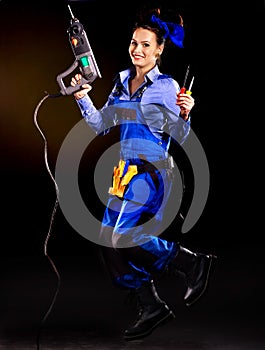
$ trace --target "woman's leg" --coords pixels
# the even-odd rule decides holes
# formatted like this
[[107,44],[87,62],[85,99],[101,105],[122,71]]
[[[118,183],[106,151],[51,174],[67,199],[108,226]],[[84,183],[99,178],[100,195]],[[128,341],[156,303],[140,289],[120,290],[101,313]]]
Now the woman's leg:
[[[115,197],[111,197],[107,206],[102,224],[100,234],[102,244],[102,254],[106,267],[110,274],[113,284],[120,288],[130,290],[136,298],[138,307],[138,316],[134,322],[125,330],[124,337],[126,340],[130,340],[142,338],[150,334],[158,326],[174,318],[174,314],[165,303],[158,295],[150,272],[142,266],[142,262],[138,265],[132,263],[124,253],[124,249],[116,249],[112,247],[112,239],[114,224],[118,222],[120,217],[124,214],[124,203],[119,199]],[[134,219],[140,223],[144,215],[138,211]]]

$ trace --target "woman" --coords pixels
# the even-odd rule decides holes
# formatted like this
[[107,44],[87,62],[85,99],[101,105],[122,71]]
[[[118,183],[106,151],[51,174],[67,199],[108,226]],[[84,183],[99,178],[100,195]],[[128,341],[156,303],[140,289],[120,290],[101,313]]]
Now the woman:
[[[172,164],[168,152],[171,139],[181,145],[188,136],[190,129],[190,112],[194,105],[193,96],[181,92],[178,83],[170,76],[161,73],[158,68],[165,45],[169,42],[181,47],[184,36],[182,18],[178,17],[178,23],[162,21],[159,8],[144,13],[134,27],[129,49],[129,53],[132,63],[130,68],[119,73],[115,79],[115,83],[106,103],[100,111],[96,109],[87,93],[91,90],[91,85],[85,84],[74,95],[83,117],[97,135],[105,136],[113,127],[119,126],[120,138],[120,162],[114,169],[112,186],[109,191],[109,198],[104,215],[100,232],[103,256],[115,286],[132,290],[136,293],[140,307],[139,318],[124,332],[124,339],[129,340],[143,338],[151,333],[156,327],[173,318],[174,314],[156,292],[154,281],[155,274],[171,269],[184,273],[187,283],[187,290],[183,300],[188,306],[194,303],[205,291],[213,256],[192,252],[174,242],[170,242],[158,237],[165,208],[172,186]],[[80,82],[81,74],[76,74],[70,82],[73,87]]]

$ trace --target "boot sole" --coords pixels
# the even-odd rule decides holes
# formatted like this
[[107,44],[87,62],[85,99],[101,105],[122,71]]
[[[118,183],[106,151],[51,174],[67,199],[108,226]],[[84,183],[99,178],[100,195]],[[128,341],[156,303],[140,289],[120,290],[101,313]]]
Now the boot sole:
[[213,255],[208,255],[210,258],[209,266],[208,270],[207,275],[205,286],[201,293],[197,296],[197,298],[190,302],[188,303],[189,302],[184,303],[189,307],[199,300],[205,292],[208,286],[208,285],[210,274],[213,270],[213,266],[217,259],[217,256]]
[[149,335],[159,326],[161,326],[174,319],[175,317],[175,315],[171,310],[165,317],[158,321],[157,322],[154,326],[147,331],[140,334],[129,336],[130,335],[125,336],[127,335],[124,336],[124,340],[128,341],[133,340],[141,339],[148,336]]

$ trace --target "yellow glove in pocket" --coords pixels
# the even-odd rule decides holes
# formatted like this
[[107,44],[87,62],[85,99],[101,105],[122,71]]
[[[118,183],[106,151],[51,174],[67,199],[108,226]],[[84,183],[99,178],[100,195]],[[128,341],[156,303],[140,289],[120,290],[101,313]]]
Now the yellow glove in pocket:
[[124,175],[124,170],[126,163],[125,161],[121,160],[120,159],[118,167],[114,167],[113,176],[112,187],[109,188],[109,194],[115,195],[123,199],[123,195],[126,187],[132,178],[132,177],[138,173],[136,165],[129,165],[127,170],[125,174]]

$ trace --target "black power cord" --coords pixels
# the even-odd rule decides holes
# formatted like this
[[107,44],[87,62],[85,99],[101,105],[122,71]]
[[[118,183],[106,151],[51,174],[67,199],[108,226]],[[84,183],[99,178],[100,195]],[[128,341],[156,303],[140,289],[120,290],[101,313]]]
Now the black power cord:
[[51,312],[57,298],[60,288],[61,282],[61,278],[59,273],[53,261],[47,252],[47,248],[48,242],[52,232],[52,228],[55,216],[59,202],[59,191],[58,186],[48,164],[48,147],[47,140],[44,134],[39,126],[37,121],[37,117],[39,109],[44,101],[48,98],[54,98],[62,96],[62,93],[56,94],[49,94],[47,93],[45,97],[41,99],[34,111],[34,123],[41,135],[44,140],[44,152],[45,164],[49,174],[53,182],[54,182],[56,194],[56,198],[51,217],[48,232],[44,244],[44,254],[48,259],[57,277],[57,286],[51,303],[43,318],[42,319],[38,330],[36,342],[37,346],[37,350],[41,349],[40,348],[40,340],[41,332],[46,321],[48,317]]

